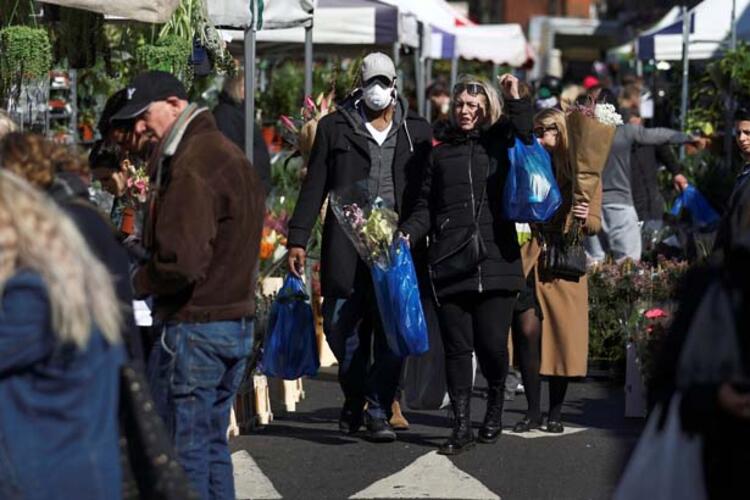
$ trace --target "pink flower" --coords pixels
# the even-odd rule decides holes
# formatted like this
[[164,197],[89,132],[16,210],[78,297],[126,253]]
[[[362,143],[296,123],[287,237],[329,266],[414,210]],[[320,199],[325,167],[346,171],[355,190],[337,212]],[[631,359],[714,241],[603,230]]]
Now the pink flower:
[[668,314],[663,310],[659,308],[652,308],[644,313],[644,316],[648,319],[657,319],[664,318],[668,317]]
[[296,134],[299,132],[297,128],[290,118],[289,117],[285,115],[281,115],[280,120],[283,126],[289,130],[291,132]]
[[312,113],[316,111],[317,107],[315,103],[311,98],[310,96],[306,96],[304,101],[304,105],[306,109]]
[[141,179],[137,179],[134,184],[136,188],[140,191],[145,191],[146,185],[146,184],[145,180]]

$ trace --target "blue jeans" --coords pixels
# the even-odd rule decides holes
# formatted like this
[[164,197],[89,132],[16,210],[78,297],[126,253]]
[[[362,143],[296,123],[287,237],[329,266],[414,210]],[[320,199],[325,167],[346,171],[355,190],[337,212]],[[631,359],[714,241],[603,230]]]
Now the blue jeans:
[[352,409],[363,406],[367,402],[367,415],[373,419],[388,419],[398,385],[403,360],[392,352],[387,344],[371,282],[359,283],[353,295],[345,299],[328,298],[324,301],[322,309],[326,338],[339,364],[339,381],[346,400],[345,407]]
[[157,339],[149,359],[148,376],[157,410],[171,435],[180,462],[202,499],[235,499],[233,472],[227,441],[227,430],[232,404],[245,374],[246,362],[252,347],[253,323],[248,319],[205,323],[170,323],[162,327],[161,337]]

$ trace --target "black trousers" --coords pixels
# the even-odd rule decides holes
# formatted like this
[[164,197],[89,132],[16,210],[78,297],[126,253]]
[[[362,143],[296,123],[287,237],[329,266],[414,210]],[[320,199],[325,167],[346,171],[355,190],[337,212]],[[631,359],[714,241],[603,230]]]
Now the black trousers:
[[456,294],[442,299],[438,312],[446,360],[446,371],[449,393],[453,395],[460,391],[472,390],[472,353],[476,352],[479,366],[490,387],[503,386],[509,367],[507,340],[517,292],[497,291],[484,293],[472,292]]

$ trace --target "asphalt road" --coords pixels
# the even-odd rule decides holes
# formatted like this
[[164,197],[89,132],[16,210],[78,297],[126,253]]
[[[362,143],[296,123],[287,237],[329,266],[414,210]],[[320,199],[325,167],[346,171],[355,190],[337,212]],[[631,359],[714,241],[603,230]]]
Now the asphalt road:
[[[297,412],[281,416],[277,413],[272,423],[251,434],[234,438],[230,443],[233,453],[238,498],[325,499],[376,498],[535,499],[609,499],[643,424],[642,420],[625,419],[623,389],[603,379],[590,379],[570,385],[563,417],[568,426],[566,435],[535,434],[531,439],[506,432],[495,445],[477,445],[473,450],[452,459],[436,455],[433,451],[449,432],[445,411],[404,411],[412,427],[400,434],[396,443],[372,444],[359,437],[346,436],[338,433],[337,418],[343,399],[335,377],[335,368],[322,369],[318,377],[304,380],[306,399],[297,405]],[[524,415],[525,399],[519,394],[513,402],[506,402],[504,425],[509,428]],[[479,426],[484,410],[480,379],[472,406],[474,425]],[[547,401],[544,383],[543,407]]]

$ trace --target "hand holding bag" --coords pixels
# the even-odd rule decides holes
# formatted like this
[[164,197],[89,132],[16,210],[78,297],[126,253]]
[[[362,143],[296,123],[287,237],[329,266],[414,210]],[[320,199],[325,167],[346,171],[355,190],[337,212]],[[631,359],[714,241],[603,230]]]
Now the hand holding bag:
[[[551,236],[547,235],[544,241],[539,263],[539,271],[542,279],[561,279],[571,281],[577,281],[586,274],[586,254],[579,237],[568,238],[564,235]],[[579,229],[575,226],[570,230],[574,235],[578,235]]]

